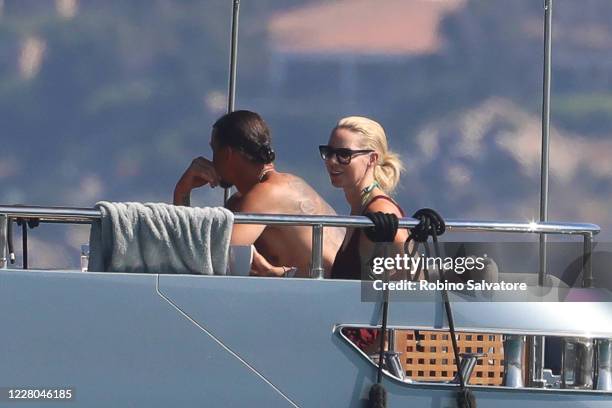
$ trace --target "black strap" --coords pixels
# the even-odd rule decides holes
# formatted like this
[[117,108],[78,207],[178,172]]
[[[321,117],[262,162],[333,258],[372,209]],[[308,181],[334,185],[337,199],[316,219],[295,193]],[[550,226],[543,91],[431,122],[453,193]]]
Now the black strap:
[[[437,237],[444,234],[446,228],[443,218],[434,210],[428,208],[424,208],[417,211],[412,217],[420,220],[419,224],[411,229],[411,239],[419,243],[425,244],[427,249],[429,249],[426,244],[429,237],[431,236],[433,241],[435,254],[438,258],[442,254]],[[448,297],[448,293],[445,287],[442,288],[442,296],[449,326],[449,329],[460,389],[458,396],[458,403],[460,408],[476,408],[476,401],[474,396],[470,389],[468,389],[460,367],[460,359],[451,305]],[[439,270],[441,282],[446,282],[444,267]],[[409,241],[404,245],[406,247]]]
[[460,408],[477,408],[477,405],[475,397],[470,388],[464,388],[459,392],[457,400],[458,406]]
[[25,223],[31,229],[32,229],[39,226],[40,222],[41,221],[37,218],[16,218],[16,222],[18,226],[23,226],[21,225]]
[[[382,384],[383,372],[385,339],[387,331],[389,296],[388,287],[387,285],[383,296],[381,326],[379,334],[380,339],[379,348],[379,358],[377,370],[377,382],[371,388],[369,394],[369,403],[371,408],[382,408],[386,407],[386,390]],[[374,223],[374,227],[365,228],[364,232],[367,238],[378,246],[383,243],[390,243],[394,241],[399,224],[396,214],[378,212],[364,214]],[[384,277],[385,282],[389,282],[389,272],[385,270]],[[385,246],[385,256],[388,256],[387,249]]]
[[445,231],[445,224],[443,219],[436,211],[429,208],[424,208],[417,211],[412,217],[420,221],[419,224],[411,229],[411,238],[417,242],[423,243],[427,242],[428,238],[434,234],[437,236],[443,235]]
[[398,228],[399,222],[397,216],[392,213],[375,212],[375,213],[370,212],[365,214],[374,224],[374,227],[365,228],[364,232],[366,236],[370,241],[378,243],[387,242],[393,242]]
[[[431,252],[428,242],[428,238],[434,235],[439,236],[443,235],[446,229],[444,220],[435,210],[428,208],[424,208],[417,211],[412,217],[420,221],[418,225],[410,229],[410,234],[404,245],[404,252],[413,258],[418,254],[419,244],[422,244],[425,249],[425,254],[428,258]],[[411,280],[415,281],[419,279],[423,270],[425,280],[429,280],[429,275],[426,264],[418,263],[418,268],[415,272]],[[409,244],[413,241],[416,243],[412,251],[410,251]]]
[[[40,222],[39,218],[16,218],[17,225],[22,227],[22,247],[23,269],[28,269],[28,228],[32,229],[39,226]],[[9,235],[8,241],[9,251],[11,259],[11,263],[14,263],[14,254],[15,253],[11,252],[13,248],[12,235],[12,230],[11,228]]]
[[16,263],[15,262],[15,257],[13,241],[13,225],[12,227],[13,222],[11,218],[8,218],[7,229],[7,243],[10,262],[12,264]]

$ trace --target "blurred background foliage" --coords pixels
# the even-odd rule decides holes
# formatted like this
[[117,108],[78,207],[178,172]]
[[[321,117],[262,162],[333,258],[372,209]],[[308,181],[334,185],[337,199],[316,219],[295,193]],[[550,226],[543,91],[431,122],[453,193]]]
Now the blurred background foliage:
[[[380,0],[242,0],[241,9],[237,107],[261,112],[273,130],[279,168],[303,176],[341,213],[347,212],[343,194],[330,186],[315,147],[325,142],[333,125],[342,115],[359,114],[374,117],[386,127],[391,147],[402,154],[408,168],[396,197],[409,212],[424,205],[437,208],[450,218],[533,219],[538,215],[540,127],[543,48],[543,1],[523,0]],[[170,202],[174,183],[191,160],[198,155],[209,156],[208,141],[211,123],[226,110],[231,10],[232,0],[0,0],[0,203],[9,204],[91,206],[98,200]],[[597,223],[611,228],[608,206],[612,195],[612,169],[608,163],[612,148],[612,26],[612,2],[605,0],[555,0],[553,15],[553,122],[550,218]],[[46,232],[42,229],[33,242],[46,257],[55,252],[58,265],[77,262],[72,255],[87,232]],[[204,190],[195,195],[197,205],[220,205],[223,196],[219,190]],[[334,39],[348,37],[352,47],[333,46]],[[372,37],[378,45],[366,45]]]

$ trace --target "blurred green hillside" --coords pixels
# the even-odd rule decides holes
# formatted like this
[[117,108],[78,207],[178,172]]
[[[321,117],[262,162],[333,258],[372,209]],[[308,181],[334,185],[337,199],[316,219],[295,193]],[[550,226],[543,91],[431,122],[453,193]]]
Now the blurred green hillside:
[[[193,157],[208,154],[209,125],[225,111],[229,55],[231,0],[152,0],[114,1],[92,0],[0,0],[0,203],[13,204],[90,206],[99,200],[170,201],[173,184]],[[472,0],[443,18],[439,26],[444,45],[434,53],[409,55],[402,59],[353,57],[354,88],[350,98],[339,84],[344,59],[312,56],[285,67],[287,78],[279,82],[275,75],[279,53],[270,41],[268,24],[275,15],[325,3],[317,0],[242,0],[241,11],[237,107],[260,111],[272,126],[281,169],[296,172],[316,187],[341,213],[346,210],[342,194],[330,187],[314,146],[326,140],[329,130],[343,114],[365,114],[385,124],[392,148],[403,154],[408,168],[397,198],[409,208],[426,205],[439,208],[451,217],[508,218],[537,214],[538,168],[533,171],[519,155],[500,148],[500,138],[510,131],[518,141],[526,117],[534,123],[529,129],[535,141],[542,94],[543,2],[530,0]],[[567,177],[567,168],[553,172],[551,216],[612,224],[602,209],[612,194],[612,175],[604,168],[587,167],[591,152],[606,152],[612,131],[612,2],[605,0],[558,0],[554,2],[553,87],[553,123],[556,132],[586,151]],[[469,123],[480,123],[482,138],[475,156],[444,152],[468,134]],[[436,159],[448,169],[424,161],[428,134],[436,134],[441,144]],[[200,203],[220,204],[220,192],[201,192]],[[577,210],[579,201],[591,203],[588,211]],[[582,189],[570,196],[569,187],[579,183]],[[371,7],[386,7],[382,0]]]

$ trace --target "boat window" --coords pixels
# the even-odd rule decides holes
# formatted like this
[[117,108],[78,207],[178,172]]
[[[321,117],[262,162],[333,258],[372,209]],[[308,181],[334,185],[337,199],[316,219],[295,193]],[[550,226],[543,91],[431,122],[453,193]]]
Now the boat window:
[[[399,328],[388,330],[383,367],[386,373],[411,384],[429,384],[436,383],[447,384],[456,380],[456,360],[448,357],[448,353],[442,350],[452,349],[447,331],[433,330],[412,330]],[[462,370],[469,378],[469,384],[475,386],[513,386],[526,387],[528,362],[526,336],[481,333],[475,332],[463,332],[458,337],[458,348],[464,352],[460,353]],[[612,363],[612,339],[566,338],[554,336],[545,336],[547,346],[546,365],[544,372],[547,389],[593,390],[600,386],[602,390],[611,390],[612,384],[608,384],[606,380],[598,380],[596,373],[598,369],[605,378],[612,378],[610,374]],[[351,345],[356,353],[368,358],[373,364],[378,364],[379,328],[343,327],[336,332]],[[415,346],[418,341],[427,345],[426,349],[420,350]],[[469,369],[468,362],[471,358],[474,362]],[[512,362],[506,366],[507,360]]]
[[[453,376],[455,360],[448,357],[448,351],[452,348],[449,336],[443,332],[435,331],[420,331],[416,332],[412,330],[393,330],[393,339],[389,342],[395,351],[400,352],[397,360],[408,379],[412,381],[451,381]],[[356,347],[370,357],[373,361],[377,361],[377,330],[353,329],[347,328],[344,332],[347,339]],[[493,385],[501,385],[501,377],[492,374],[502,372],[504,367],[500,363],[503,359],[503,354],[486,354],[486,358],[499,362],[496,364],[488,364],[484,367],[480,360],[470,384]],[[473,345],[479,342],[467,339],[476,338],[476,334],[460,334],[458,347],[466,353],[471,353],[473,346],[465,346],[466,342]],[[494,345],[488,340],[481,340],[479,349],[490,349]],[[501,350],[501,337],[497,336],[494,341],[497,350]],[[422,349],[417,343],[422,343]]]

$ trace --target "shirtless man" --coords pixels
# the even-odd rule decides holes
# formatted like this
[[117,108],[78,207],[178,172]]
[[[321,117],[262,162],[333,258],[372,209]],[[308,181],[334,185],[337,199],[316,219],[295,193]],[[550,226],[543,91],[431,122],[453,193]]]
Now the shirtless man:
[[[220,118],[213,126],[210,143],[213,154],[212,162],[202,156],[194,159],[174,188],[174,205],[190,205],[190,192],[195,188],[206,185],[227,187],[234,185],[238,191],[229,199],[227,207],[234,212],[278,214],[335,215],[334,210],[302,179],[291,174],[277,172],[273,163],[275,156],[272,148],[269,128],[258,114],[248,111],[235,111]],[[296,276],[309,277],[312,246],[312,228],[303,226],[275,226],[234,224],[231,241],[233,245],[255,245],[256,250],[251,273],[264,276],[279,276],[286,272],[288,266],[298,268]],[[343,228],[324,228],[323,267],[328,275],[344,235]]]

